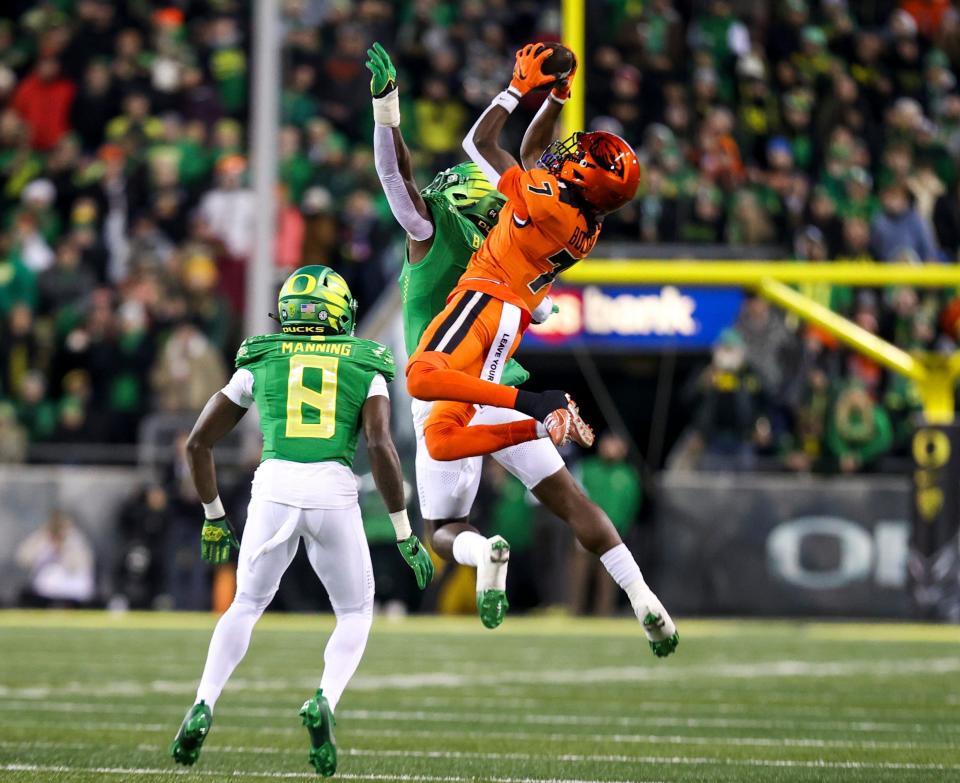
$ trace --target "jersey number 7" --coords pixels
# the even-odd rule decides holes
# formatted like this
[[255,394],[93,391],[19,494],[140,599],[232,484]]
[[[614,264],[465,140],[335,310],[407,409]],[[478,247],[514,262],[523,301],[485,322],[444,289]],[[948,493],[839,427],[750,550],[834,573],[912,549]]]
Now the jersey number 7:
[[[295,354],[290,357],[287,393],[286,437],[313,438],[333,438],[336,428],[336,405],[339,357],[304,354]],[[321,370],[321,385],[319,390],[310,387],[304,383],[304,374],[307,367]],[[318,420],[313,422],[304,422],[304,406],[315,409],[318,413]]]
[[537,294],[546,286],[552,284],[558,275],[563,271],[577,263],[578,259],[571,256],[566,250],[562,250],[547,259],[552,265],[552,269],[539,275],[527,285],[532,294]]

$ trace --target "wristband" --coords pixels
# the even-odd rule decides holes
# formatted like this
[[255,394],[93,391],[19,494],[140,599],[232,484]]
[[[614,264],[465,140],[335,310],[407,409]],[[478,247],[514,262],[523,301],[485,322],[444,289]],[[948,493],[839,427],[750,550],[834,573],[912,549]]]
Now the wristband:
[[387,127],[399,127],[400,123],[400,114],[399,93],[399,89],[394,89],[385,95],[379,98],[372,98],[374,119],[376,124]]
[[219,495],[217,495],[212,502],[202,504],[204,510],[205,518],[209,520],[214,520],[222,518],[226,516],[225,510]]
[[512,113],[516,109],[519,102],[519,95],[509,87],[508,89],[500,93],[493,99],[492,104],[500,106],[505,109],[508,113]]
[[412,534],[412,530],[410,526],[406,510],[402,509],[398,512],[389,512],[389,516],[394,528],[398,542],[408,539]]
[[549,99],[560,105],[566,104],[567,98],[561,98],[556,95],[551,91],[548,95],[548,99]]

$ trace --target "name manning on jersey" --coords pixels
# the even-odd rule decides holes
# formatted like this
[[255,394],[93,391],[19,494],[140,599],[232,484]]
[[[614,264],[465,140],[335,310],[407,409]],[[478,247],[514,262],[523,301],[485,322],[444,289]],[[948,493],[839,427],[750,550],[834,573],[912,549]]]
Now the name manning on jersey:
[[301,352],[335,354],[342,356],[351,356],[352,345],[344,343],[306,342],[281,342],[281,353],[296,353]]

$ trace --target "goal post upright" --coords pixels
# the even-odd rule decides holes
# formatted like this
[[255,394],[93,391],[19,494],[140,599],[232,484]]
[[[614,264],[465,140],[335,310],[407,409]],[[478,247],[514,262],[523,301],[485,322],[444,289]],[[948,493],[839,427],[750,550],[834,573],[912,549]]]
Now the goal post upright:
[[560,115],[560,119],[562,130],[561,137],[566,138],[575,132],[585,130],[585,101],[588,55],[586,50],[585,15],[586,0],[562,0],[562,37],[564,45],[573,51],[579,62],[579,77],[571,90],[571,94]]

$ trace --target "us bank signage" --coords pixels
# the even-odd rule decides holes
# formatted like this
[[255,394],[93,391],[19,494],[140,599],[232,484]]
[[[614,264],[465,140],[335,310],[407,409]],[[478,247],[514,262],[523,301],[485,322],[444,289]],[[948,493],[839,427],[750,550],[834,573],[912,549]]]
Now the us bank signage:
[[653,348],[705,349],[712,345],[723,330],[734,324],[745,296],[740,290],[723,288],[679,288],[674,286],[650,287],[591,286],[582,287],[555,286],[550,294],[559,309],[545,324],[531,326],[525,338],[525,347],[544,349],[560,348],[574,341],[595,348],[614,350],[642,347]]

